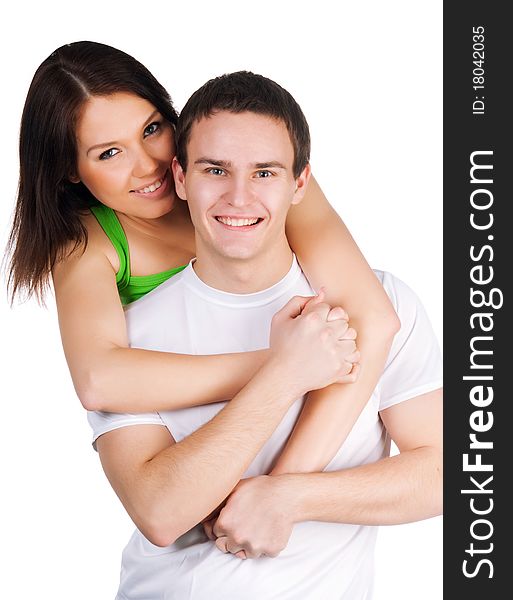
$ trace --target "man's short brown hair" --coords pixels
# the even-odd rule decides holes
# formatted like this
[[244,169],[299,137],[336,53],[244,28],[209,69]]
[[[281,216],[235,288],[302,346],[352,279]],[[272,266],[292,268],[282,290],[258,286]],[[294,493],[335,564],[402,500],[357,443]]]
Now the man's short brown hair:
[[291,94],[275,82],[263,76],[246,71],[239,71],[211,79],[198,89],[189,99],[180,114],[176,132],[177,159],[185,172],[187,168],[187,147],[193,123],[223,110],[234,113],[250,112],[268,116],[284,123],[288,131],[294,150],[293,175],[297,178],[309,162],[310,154],[310,137],[308,124],[302,110]]

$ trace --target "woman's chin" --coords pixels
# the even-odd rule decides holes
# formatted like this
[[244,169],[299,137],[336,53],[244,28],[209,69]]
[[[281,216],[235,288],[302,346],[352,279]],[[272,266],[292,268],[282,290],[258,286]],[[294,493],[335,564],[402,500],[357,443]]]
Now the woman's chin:
[[164,216],[168,214],[173,211],[177,204],[179,200],[174,191],[157,201],[159,202],[154,202],[152,206],[147,206],[148,218],[159,218]]

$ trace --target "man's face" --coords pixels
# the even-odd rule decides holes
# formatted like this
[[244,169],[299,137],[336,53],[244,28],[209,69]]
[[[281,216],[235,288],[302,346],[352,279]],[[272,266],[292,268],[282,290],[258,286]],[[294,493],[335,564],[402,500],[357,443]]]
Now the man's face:
[[191,217],[197,232],[197,248],[200,252],[203,248],[225,258],[238,259],[251,259],[285,242],[285,219],[290,206],[301,201],[309,175],[309,167],[296,179],[293,174],[294,150],[285,123],[266,116],[248,112],[235,114],[227,111],[222,111],[201,120],[193,125],[187,149],[188,159],[188,169],[185,174],[176,160],[173,165],[178,196],[188,201]]

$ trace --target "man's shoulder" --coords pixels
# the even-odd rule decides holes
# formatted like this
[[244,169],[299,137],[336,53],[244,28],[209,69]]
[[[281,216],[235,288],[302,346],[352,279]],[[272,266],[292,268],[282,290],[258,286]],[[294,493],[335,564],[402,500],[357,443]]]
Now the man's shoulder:
[[412,303],[416,304],[419,300],[416,294],[409,285],[391,272],[376,269],[372,269],[382,284],[385,291],[389,297],[396,311],[406,303],[410,304]]
[[[401,325],[398,334],[396,334],[396,341],[399,339],[409,335],[413,332],[423,330],[423,334],[426,336],[431,329],[430,321],[423,304],[416,292],[404,281],[390,272],[374,269],[375,274],[381,282],[385,291],[389,297],[400,321]],[[425,323],[425,327],[420,326]],[[434,335],[431,331],[430,335]]]

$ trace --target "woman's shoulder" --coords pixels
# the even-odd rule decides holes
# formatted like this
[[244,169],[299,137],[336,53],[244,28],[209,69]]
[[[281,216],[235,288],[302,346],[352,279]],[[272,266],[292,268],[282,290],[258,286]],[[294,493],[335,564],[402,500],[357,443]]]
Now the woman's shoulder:
[[[120,263],[118,254],[111,240],[97,218],[91,210],[82,217],[82,221],[87,231],[88,241],[86,251],[95,254],[100,254],[106,257],[111,264],[116,273],[119,269]],[[114,216],[115,214],[113,211],[111,211]]]
[[[88,211],[81,216],[81,221],[85,228],[87,236],[86,241],[77,245],[74,241],[70,241],[64,249],[61,260],[56,265],[54,271],[58,273],[60,271],[66,271],[76,268],[80,268],[84,265],[107,259],[116,273],[119,268],[119,258],[115,249],[99,223],[97,219],[91,211]],[[94,273],[91,273],[91,277],[94,277]]]

